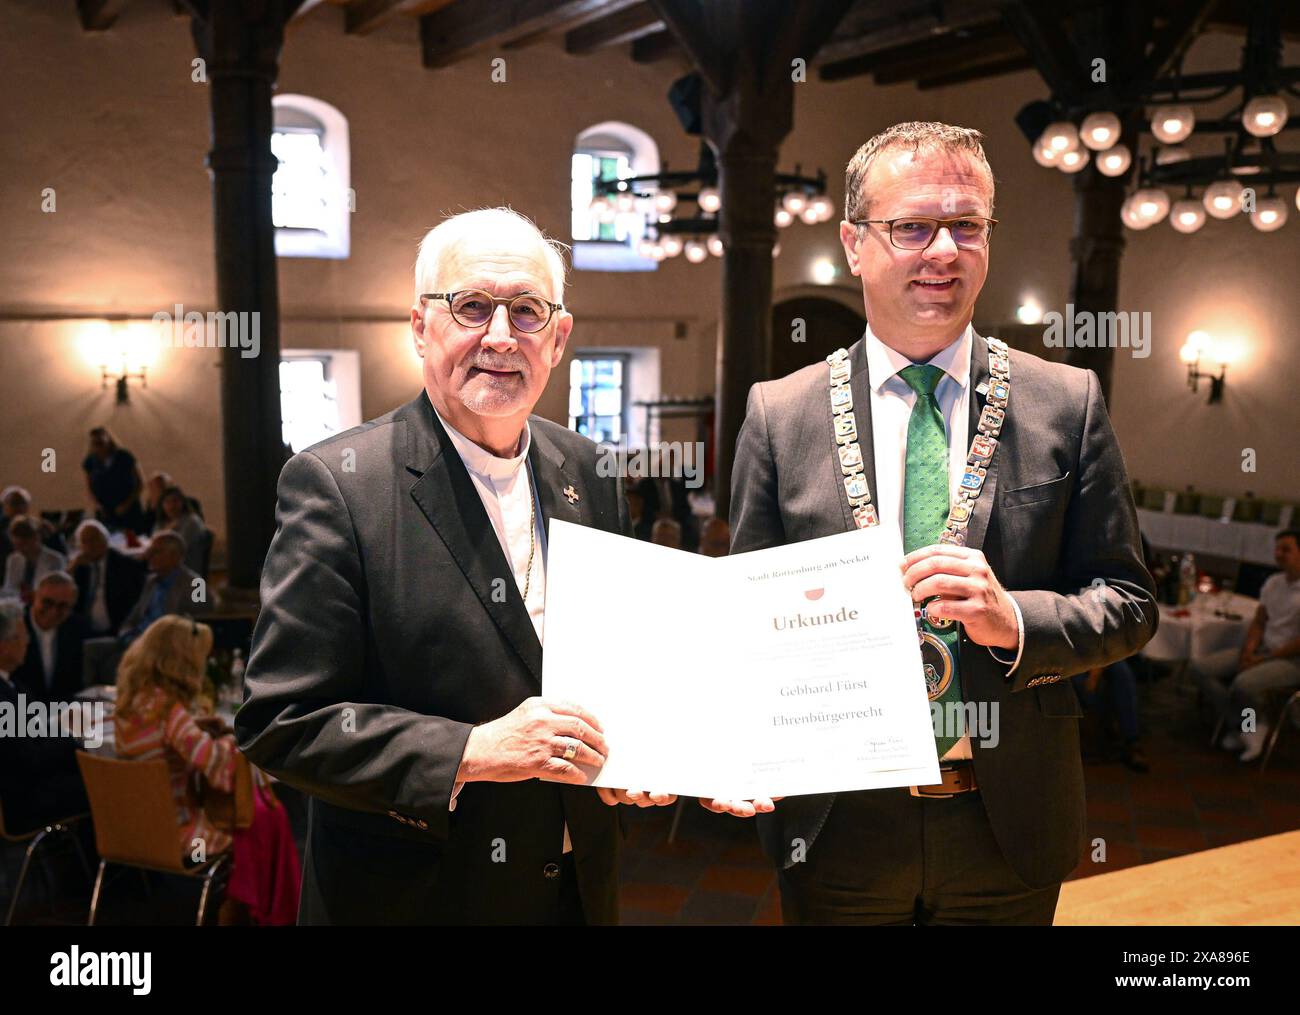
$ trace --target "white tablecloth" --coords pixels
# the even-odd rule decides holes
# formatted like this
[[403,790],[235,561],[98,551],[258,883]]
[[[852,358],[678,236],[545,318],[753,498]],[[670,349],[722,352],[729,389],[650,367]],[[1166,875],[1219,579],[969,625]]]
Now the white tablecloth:
[[1221,521],[1196,515],[1182,515],[1139,508],[1137,512],[1140,529],[1154,548],[1182,552],[1187,549],[1196,554],[1206,554],[1275,567],[1273,554],[1275,538],[1278,528],[1256,523]]
[[1245,635],[1258,607],[1258,600],[1233,593],[1200,594],[1188,607],[1182,608],[1159,604],[1160,618],[1157,633],[1141,652],[1145,658],[1165,662],[1178,662],[1199,658],[1230,648],[1239,650],[1243,644]]

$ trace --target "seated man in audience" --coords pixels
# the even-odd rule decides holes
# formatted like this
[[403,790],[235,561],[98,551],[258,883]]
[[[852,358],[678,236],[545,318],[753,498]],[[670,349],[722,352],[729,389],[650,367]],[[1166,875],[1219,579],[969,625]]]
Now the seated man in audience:
[[1104,668],[1094,668],[1085,673],[1076,674],[1071,679],[1082,705],[1090,710],[1098,707],[1106,734],[1118,740],[1116,752],[1118,759],[1130,770],[1140,773],[1149,772],[1149,765],[1139,743],[1136,677],[1128,663],[1122,660]]
[[25,619],[30,642],[23,663],[11,674],[14,684],[26,692],[28,699],[49,702],[72,700],[82,688],[83,672],[82,644],[84,635],[81,619],[74,616],[77,593],[76,585],[69,573],[58,571],[47,575],[38,582]]
[[[11,834],[22,834],[59,819],[86,812],[88,807],[75,755],[80,742],[72,738],[52,736],[0,736],[0,805],[3,809],[6,830]],[[12,674],[22,663],[27,653],[28,635],[21,606],[14,600],[0,600],[0,702],[17,712],[22,704],[18,695],[27,693],[13,683]]]
[[1260,593],[1260,603],[1240,653],[1231,649],[1190,661],[1191,675],[1228,730],[1220,745],[1227,750],[1242,750],[1239,761],[1252,762],[1262,753],[1270,728],[1264,716],[1271,692],[1300,688],[1300,530],[1284,530],[1275,537],[1274,557],[1281,571],[1266,579]]
[[710,557],[720,557],[729,555],[730,533],[728,521],[715,516],[708,519],[702,531],[700,543],[700,553]]
[[[145,559],[150,572],[137,601],[120,626],[116,637],[88,639],[84,646],[85,685],[114,682],[117,664],[125,649],[158,618],[171,614],[196,614],[208,610],[206,585],[199,576],[184,566],[185,542],[174,532],[160,532],[153,537],[145,554]],[[202,589],[202,599],[195,598]]]
[[25,602],[30,602],[32,592],[41,578],[52,572],[66,570],[66,558],[60,553],[42,544],[40,522],[26,515],[21,515],[12,519],[7,533],[14,548],[7,560],[3,588],[6,593],[19,596]]
[[73,543],[78,550],[68,566],[80,591],[76,612],[83,618],[88,635],[107,635],[118,630],[139,597],[145,580],[146,568],[143,563],[109,546],[109,532],[102,523],[93,519],[82,521],[75,531]]

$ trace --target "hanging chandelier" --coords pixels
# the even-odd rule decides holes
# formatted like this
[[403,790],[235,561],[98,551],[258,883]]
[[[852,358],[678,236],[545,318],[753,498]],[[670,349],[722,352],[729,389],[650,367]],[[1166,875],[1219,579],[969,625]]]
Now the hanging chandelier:
[[[1278,187],[1300,182],[1300,152],[1277,148],[1276,137],[1300,125],[1291,115],[1285,93],[1299,97],[1300,68],[1282,66],[1282,37],[1275,0],[1258,0],[1252,8],[1240,69],[1183,75],[1180,63],[1173,76],[1139,84],[1101,108],[1065,109],[1058,103],[1033,103],[1017,116],[1022,125],[1050,120],[1031,142],[1033,157],[1041,165],[1073,175],[1093,161],[1101,175],[1123,177],[1137,161],[1134,183],[1119,213],[1126,228],[1141,231],[1167,218],[1175,230],[1186,235],[1200,230],[1210,218],[1226,220],[1244,212],[1258,231],[1271,232],[1286,224],[1291,200],[1300,210],[1300,191],[1288,198],[1278,193]],[[1141,113],[1136,153],[1121,141],[1122,116]],[[1195,110],[1235,95],[1236,100],[1225,115],[1211,116]],[[1222,139],[1193,151],[1194,142]]]
[[[711,147],[702,143],[699,165],[694,171],[670,172],[666,162],[659,173],[593,182],[592,212],[603,223],[613,222],[617,216],[638,213],[644,217],[644,232],[636,247],[641,256],[658,261],[681,255],[692,263],[701,263],[711,255],[720,257],[725,249],[717,230],[721,203],[715,159]],[[826,174],[819,170],[816,176],[805,176],[797,164],[793,173],[777,174],[774,198],[774,224],[783,229],[798,219],[810,225],[830,220],[835,212],[834,204],[826,194]],[[780,255],[780,242],[773,246],[773,257]]]

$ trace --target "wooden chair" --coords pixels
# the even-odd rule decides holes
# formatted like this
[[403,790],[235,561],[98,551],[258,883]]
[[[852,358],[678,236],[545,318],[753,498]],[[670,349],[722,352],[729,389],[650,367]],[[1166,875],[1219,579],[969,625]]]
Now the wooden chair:
[[[94,818],[96,841],[101,860],[92,895],[87,925],[95,922],[105,869],[109,863],[203,880],[195,925],[202,926],[212,885],[230,858],[229,851],[213,856],[194,866],[186,866],[177,842],[178,816],[172,793],[168,763],[162,759],[146,761],[114,759],[79,750],[78,758]],[[214,817],[220,824],[238,828],[250,825],[253,814],[251,772],[245,757],[237,754],[234,798],[229,820]],[[213,806],[205,808],[213,817]]]
[[1270,735],[1260,767],[1261,772],[1266,768],[1282,729],[1291,719],[1293,709],[1297,718],[1300,719],[1300,689],[1291,694],[1287,699],[1271,731]]
[[24,857],[7,912],[5,926],[11,925],[17,909],[18,902],[34,857],[42,844],[59,836],[67,835],[72,841],[88,880],[90,876],[88,863],[75,830],[77,825],[90,815],[79,814],[57,820],[36,829],[21,833],[11,833],[5,826],[3,808],[0,804],[0,841],[11,844],[27,843]]

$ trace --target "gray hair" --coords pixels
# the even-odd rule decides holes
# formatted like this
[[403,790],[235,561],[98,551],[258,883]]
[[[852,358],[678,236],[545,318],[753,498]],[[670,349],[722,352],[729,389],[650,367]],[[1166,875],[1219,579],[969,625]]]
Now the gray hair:
[[187,547],[184,537],[172,530],[165,530],[155,534],[152,538],[150,544],[151,547],[165,543],[172,543],[181,557],[185,554]]
[[935,152],[946,154],[964,153],[972,157],[988,173],[991,210],[995,179],[982,147],[983,134],[978,130],[934,122],[913,121],[896,124],[875,135],[860,147],[847,165],[845,187],[845,219],[849,221],[864,219],[869,213],[871,199],[862,192],[870,169],[876,158],[885,151],[902,149],[917,152]]
[[24,611],[21,601],[15,598],[0,598],[0,641],[7,641],[16,637],[19,628],[24,622]]
[[85,519],[77,525],[74,531],[74,540],[79,540],[83,530],[92,529],[98,530],[107,542],[110,538],[110,534],[108,529],[103,523],[96,519]]
[[36,588],[39,589],[47,585],[55,585],[68,586],[76,589],[76,581],[71,575],[64,571],[60,570],[47,573],[36,583]]
[[20,496],[27,505],[31,504],[32,498],[30,494],[25,488],[15,485],[11,485],[0,491],[0,505],[8,501],[12,496],[16,495]]
[[551,298],[555,303],[562,303],[566,272],[563,254],[566,246],[548,237],[530,219],[507,207],[495,207],[474,210],[451,216],[427,232],[420,244],[414,271],[415,288],[414,302],[418,307],[420,294],[436,290],[442,262],[448,250],[469,234],[495,231],[531,234],[543,246],[551,273],[554,292]]

